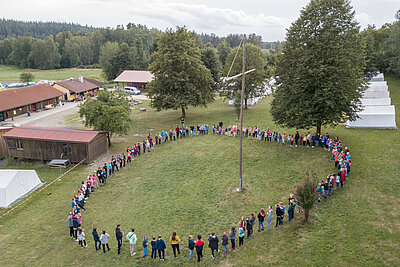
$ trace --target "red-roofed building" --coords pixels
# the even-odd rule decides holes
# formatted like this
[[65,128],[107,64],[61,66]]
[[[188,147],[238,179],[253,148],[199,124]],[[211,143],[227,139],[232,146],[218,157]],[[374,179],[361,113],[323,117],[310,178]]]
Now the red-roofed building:
[[114,81],[114,82],[121,83],[126,83],[128,87],[129,86],[135,87],[139,89],[144,89],[147,84],[154,79],[154,75],[150,72],[149,71],[137,70],[124,70]]
[[57,106],[63,93],[58,90],[47,84],[40,84],[31,86],[13,89],[9,89],[0,91],[0,122],[10,118],[30,112],[34,112],[43,109]]
[[20,158],[45,161],[50,161],[54,159],[68,159],[72,162],[76,163],[86,159],[84,163],[91,163],[103,154],[108,152],[108,146],[106,133],[99,131],[83,130],[60,128],[28,127],[16,127],[4,134],[3,137],[7,143],[10,155],[15,158]]

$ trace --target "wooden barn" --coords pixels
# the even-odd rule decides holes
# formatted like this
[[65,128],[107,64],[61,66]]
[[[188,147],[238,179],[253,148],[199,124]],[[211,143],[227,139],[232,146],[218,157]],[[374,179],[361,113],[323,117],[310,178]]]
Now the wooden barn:
[[90,163],[94,161],[100,156],[108,152],[108,144],[105,132],[86,130],[59,128],[29,127],[17,127],[4,134],[3,137],[7,143],[10,155],[14,158],[19,158],[44,161],[46,162],[55,159],[68,159],[75,164],[85,159],[84,163]]
[[7,144],[5,140],[2,136],[6,133],[12,129],[13,128],[5,127],[0,127],[0,160],[4,158],[9,155],[8,145]]
[[146,85],[154,79],[154,75],[150,72],[149,71],[137,70],[124,70],[114,81],[114,82],[119,83],[126,83],[127,86],[135,87],[142,90],[145,89]]

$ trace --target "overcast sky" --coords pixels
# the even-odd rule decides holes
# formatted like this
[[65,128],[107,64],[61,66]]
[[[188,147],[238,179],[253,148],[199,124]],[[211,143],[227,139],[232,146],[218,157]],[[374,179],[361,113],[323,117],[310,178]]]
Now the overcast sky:
[[[232,33],[255,33],[261,35],[265,41],[283,40],[285,38],[286,30],[299,15],[300,11],[309,1],[305,0],[249,0],[245,1],[233,0],[112,0],[0,0],[0,17],[23,20],[72,22],[101,27],[115,27],[120,24],[126,24],[130,22],[143,24],[163,30],[173,27],[185,25],[190,29],[198,32],[213,33],[222,36]],[[356,18],[361,24],[363,28],[370,24],[374,24],[380,27],[385,23],[394,21],[394,14],[400,7],[400,0],[353,0],[352,4],[356,13]]]

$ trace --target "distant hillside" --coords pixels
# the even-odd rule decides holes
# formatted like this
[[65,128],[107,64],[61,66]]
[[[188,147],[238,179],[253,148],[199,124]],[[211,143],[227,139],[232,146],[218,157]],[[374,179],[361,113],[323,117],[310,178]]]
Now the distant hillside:
[[49,35],[56,34],[60,32],[68,32],[66,31],[75,32],[92,32],[97,30],[97,28],[79,25],[79,24],[70,23],[48,22],[29,22],[19,21],[8,19],[0,19],[0,40],[10,37],[28,36],[31,37],[42,39]]

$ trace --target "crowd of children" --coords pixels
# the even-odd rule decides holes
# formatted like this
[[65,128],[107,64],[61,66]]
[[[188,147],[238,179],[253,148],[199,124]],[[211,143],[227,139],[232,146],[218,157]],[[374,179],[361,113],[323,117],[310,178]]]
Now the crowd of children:
[[[198,135],[206,135],[210,132],[208,124],[185,126],[181,119],[181,126],[169,131],[165,130],[155,134],[153,144],[153,135],[149,133],[146,140],[127,148],[125,152],[117,156],[112,156],[110,162],[101,167],[94,173],[88,176],[86,180],[82,181],[81,186],[72,200],[72,207],[67,220],[71,238],[78,242],[81,248],[87,247],[84,231],[82,227],[82,220],[81,209],[85,211],[85,203],[91,193],[107,183],[107,179],[138,157],[150,151],[154,145],[160,145],[168,141],[173,141]],[[332,152],[331,158],[337,171],[320,182],[315,190],[319,202],[332,194],[334,190],[342,189],[350,173],[351,157],[348,147],[343,147],[338,137],[332,139],[327,132],[325,135],[307,133],[303,135],[298,132],[291,134],[281,133],[268,129],[262,130],[256,126],[243,129],[243,137],[266,142],[274,142],[283,145],[296,147],[300,146],[310,148],[318,147]],[[238,246],[243,246],[245,238],[250,238],[253,233],[255,223],[258,219],[258,232],[263,231],[265,218],[267,231],[271,229],[274,211],[272,206],[269,206],[267,213],[262,207],[256,217],[253,212],[249,216],[241,218],[236,227],[232,227],[228,234],[224,232],[221,239],[222,251],[224,255],[228,252],[228,244],[230,239],[231,250],[236,249],[236,235],[239,239]],[[195,251],[197,255],[197,261],[200,262],[203,255],[204,242],[201,235],[196,236],[198,241],[194,241],[193,235],[188,236],[189,261],[192,259]],[[160,234],[157,238],[152,235],[151,246],[151,258],[157,259],[157,254],[160,261],[164,261],[166,245]],[[97,228],[93,228],[92,234],[96,251],[102,249],[104,254],[110,250],[108,243],[110,236],[104,229],[99,237]],[[236,125],[224,127],[223,122],[212,125],[212,135],[239,136],[240,130]],[[291,193],[288,199],[288,222],[293,221],[296,206],[298,209],[297,213],[303,212],[300,205]],[[275,212],[276,222],[274,229],[283,224],[286,210],[283,201],[275,205]],[[215,253],[219,253],[219,238],[213,231],[208,238],[209,247],[211,251],[211,257],[215,258]],[[169,239],[175,257],[181,253],[180,246],[181,240],[175,231]],[[137,239],[134,228],[125,236],[130,244],[130,256],[136,255],[135,248]],[[120,252],[124,233],[120,230],[122,225],[118,224],[115,231],[118,244],[118,255]],[[145,235],[142,244],[142,258],[147,256],[148,239]]]

